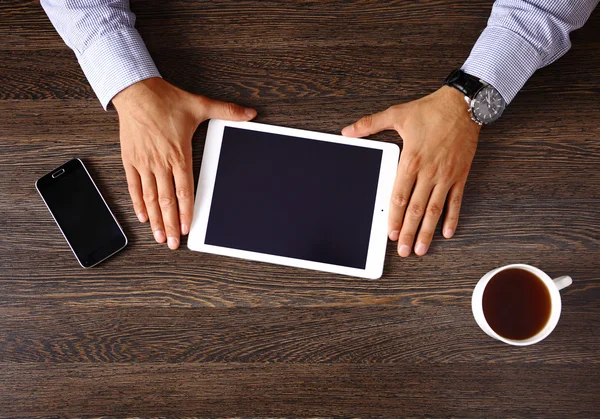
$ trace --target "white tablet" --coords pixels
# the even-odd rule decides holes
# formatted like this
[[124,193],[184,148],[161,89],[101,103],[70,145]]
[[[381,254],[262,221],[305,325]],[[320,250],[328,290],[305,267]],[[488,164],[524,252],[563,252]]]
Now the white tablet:
[[399,147],[394,144],[248,122],[232,122],[212,119],[209,124],[195,202],[193,221],[188,239],[188,247],[192,250],[373,279],[381,278],[387,242],[388,208],[399,157]]

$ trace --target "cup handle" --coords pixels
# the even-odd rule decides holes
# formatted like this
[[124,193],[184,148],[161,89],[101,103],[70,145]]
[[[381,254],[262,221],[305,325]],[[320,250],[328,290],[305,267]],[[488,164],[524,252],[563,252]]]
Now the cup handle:
[[563,276],[553,279],[553,280],[558,290],[561,290],[571,285],[573,281],[571,277],[569,276]]

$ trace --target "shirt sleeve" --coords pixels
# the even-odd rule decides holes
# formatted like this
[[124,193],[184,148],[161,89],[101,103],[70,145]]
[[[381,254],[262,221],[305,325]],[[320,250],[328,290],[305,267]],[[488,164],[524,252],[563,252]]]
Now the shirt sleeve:
[[467,73],[475,76],[495,87],[500,93],[507,103],[511,102],[518,92],[535,71],[555,61],[567,52],[571,46],[569,34],[584,25],[591,13],[598,4],[598,0],[497,0],[494,4],[487,26],[478,39],[462,69]]
[[84,73],[105,110],[116,93],[139,81],[152,77],[161,77],[144,43],[135,27],[135,16],[130,9],[128,0],[41,0],[42,6],[65,43],[74,51]]

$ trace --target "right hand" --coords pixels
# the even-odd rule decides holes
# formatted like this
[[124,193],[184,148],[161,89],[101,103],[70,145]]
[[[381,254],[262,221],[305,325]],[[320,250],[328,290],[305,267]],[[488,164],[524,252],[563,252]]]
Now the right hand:
[[409,256],[413,247],[416,255],[422,256],[428,251],[444,206],[448,209],[443,224],[443,236],[451,239],[457,227],[464,188],[477,146],[481,126],[472,121],[464,101],[464,95],[452,87],[444,86],[435,92],[420,99],[391,107],[379,113],[362,118],[342,131],[343,135],[354,137],[366,136],[385,130],[395,130],[402,137],[403,145],[393,190],[388,223],[388,236],[393,241],[398,241],[398,254],[402,257]]
[[140,222],[150,221],[155,240],[159,243],[167,242],[169,249],[178,249],[181,235],[189,234],[193,214],[194,188],[191,139],[199,124],[210,118],[240,121],[252,120],[256,115],[255,110],[189,93],[174,86],[160,78],[151,78],[133,84],[116,95],[112,101],[119,114],[121,151],[129,189],[134,208]]

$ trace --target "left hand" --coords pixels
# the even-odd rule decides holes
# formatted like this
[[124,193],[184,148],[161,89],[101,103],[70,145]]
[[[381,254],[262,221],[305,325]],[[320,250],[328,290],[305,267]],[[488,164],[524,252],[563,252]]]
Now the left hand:
[[363,137],[385,130],[396,130],[404,141],[393,191],[388,224],[388,236],[393,241],[398,240],[398,254],[403,257],[409,256],[415,240],[414,251],[419,256],[424,255],[428,250],[443,209],[447,204],[447,210],[442,233],[447,238],[451,238],[456,230],[464,188],[477,145],[480,126],[470,119],[463,95],[452,87],[444,86],[435,92],[418,100],[391,107],[382,112],[364,117],[341,131],[343,135],[351,137]]
[[119,114],[121,150],[123,163],[134,208],[141,223],[149,220],[156,243],[166,243],[172,251],[180,246],[180,235],[188,234],[192,221],[194,201],[194,184],[192,162],[192,137],[199,124],[210,118],[244,121],[252,119],[256,114],[255,110],[193,94],[182,90],[162,79],[156,77],[140,81],[119,92],[112,101]]

